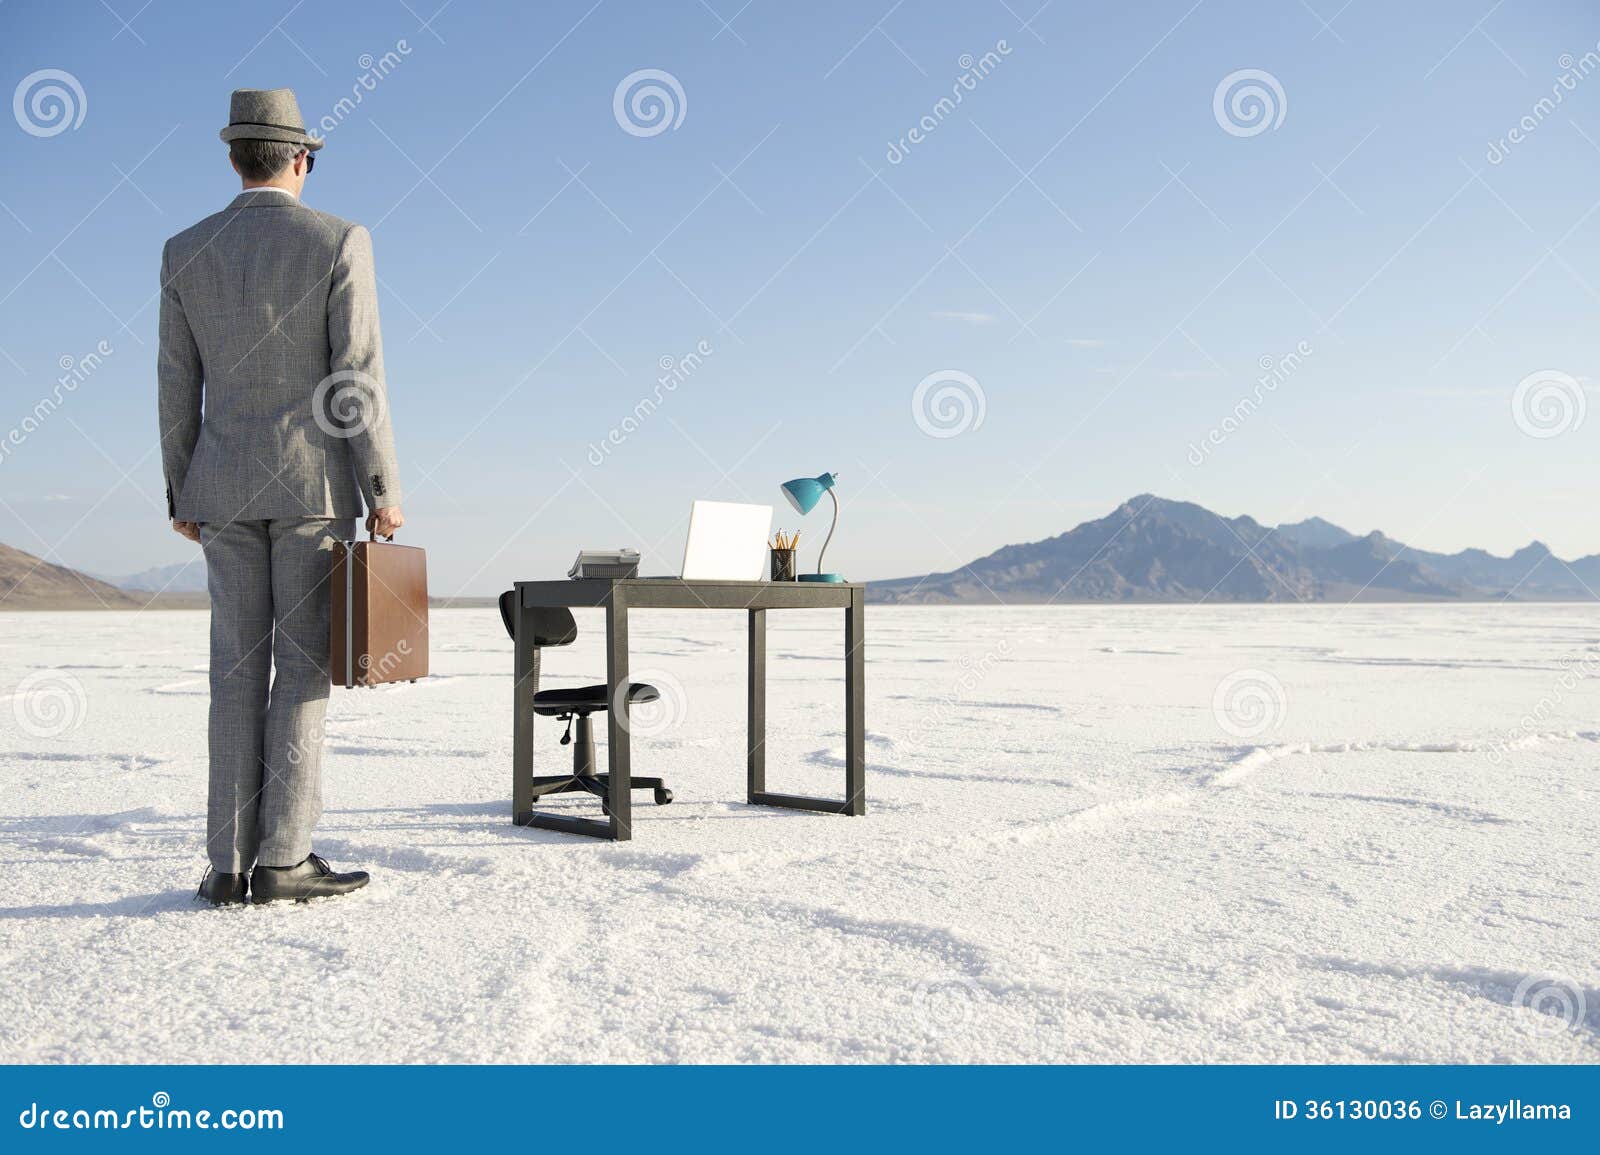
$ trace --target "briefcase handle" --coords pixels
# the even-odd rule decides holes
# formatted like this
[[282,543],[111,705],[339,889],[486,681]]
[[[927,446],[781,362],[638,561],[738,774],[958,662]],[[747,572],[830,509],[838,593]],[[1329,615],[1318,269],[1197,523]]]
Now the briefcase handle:
[[[369,543],[375,543],[379,540],[374,527],[374,529],[369,530]],[[391,534],[383,539],[387,542],[393,542],[395,535]]]

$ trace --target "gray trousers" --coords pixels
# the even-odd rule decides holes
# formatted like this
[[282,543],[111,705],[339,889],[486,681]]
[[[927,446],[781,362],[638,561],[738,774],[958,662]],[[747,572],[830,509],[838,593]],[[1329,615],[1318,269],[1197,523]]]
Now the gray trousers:
[[208,855],[214,870],[229,873],[247,872],[253,865],[288,866],[302,862],[311,851],[311,834],[322,808],[321,761],[325,709],[330,690],[329,576],[334,543],[354,536],[353,519],[288,518],[201,525],[211,605],[209,754]]

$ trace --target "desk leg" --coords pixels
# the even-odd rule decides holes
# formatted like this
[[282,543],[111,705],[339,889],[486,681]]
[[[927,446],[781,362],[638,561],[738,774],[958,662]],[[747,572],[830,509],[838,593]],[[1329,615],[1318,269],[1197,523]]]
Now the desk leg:
[[631,758],[629,728],[630,715],[628,652],[629,647],[627,606],[622,590],[614,586],[606,610],[607,679],[610,708],[607,713],[607,728],[609,768],[607,805],[610,812],[610,837],[617,841],[631,840]]
[[747,741],[747,802],[755,804],[758,795],[766,791],[765,758],[766,709],[766,609],[750,609],[748,615]]
[[846,612],[845,627],[845,683],[846,775],[845,794],[848,814],[858,816],[866,814],[865,791],[865,740],[864,591],[858,588],[852,591],[852,600]]
[[[626,824],[619,835],[615,808],[612,819],[604,822],[589,818],[542,812],[534,810],[533,783],[534,729],[533,702],[538,680],[539,654],[533,643],[532,613],[519,605],[515,612],[513,724],[513,819],[515,824],[598,838],[628,838]],[[610,732],[613,774],[616,770],[616,754],[619,744],[614,725]],[[626,681],[626,628],[625,617],[622,631],[623,677]],[[627,774],[627,747],[625,731],[621,741],[624,781]],[[626,805],[629,794],[624,788],[624,823],[628,816]],[[612,632],[609,628],[611,613],[608,609],[608,645]]]
[[768,792],[765,787],[765,610],[750,610],[749,661],[748,801],[753,804],[817,812],[860,816],[865,814],[865,738],[864,599],[861,591],[855,590],[845,616],[844,652],[845,664],[845,793],[843,799],[821,798]]
[[530,612],[520,606],[520,597],[514,614],[513,767],[513,819],[516,824],[529,825],[533,809],[533,701],[537,686],[537,670],[538,652],[534,646]]

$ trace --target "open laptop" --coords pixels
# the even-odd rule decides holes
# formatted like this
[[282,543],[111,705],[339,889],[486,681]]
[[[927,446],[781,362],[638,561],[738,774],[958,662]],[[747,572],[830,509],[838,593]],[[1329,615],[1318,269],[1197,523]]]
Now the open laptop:
[[772,506],[695,500],[692,507],[680,577],[686,580],[723,580],[756,581],[764,576],[772,512]]

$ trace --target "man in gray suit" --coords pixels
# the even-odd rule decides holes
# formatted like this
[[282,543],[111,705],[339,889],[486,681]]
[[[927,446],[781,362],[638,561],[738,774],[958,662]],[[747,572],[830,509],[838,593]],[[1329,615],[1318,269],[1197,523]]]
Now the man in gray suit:
[[405,523],[386,395],[370,234],[365,228],[301,205],[300,195],[322,141],[307,134],[292,90],[236,90],[222,137],[244,190],[231,204],[166,242],[161,269],[159,412],[169,517],[176,532],[204,546],[212,611],[209,738],[208,869],[199,895],[216,904],[342,894],[367,884],[365,872],[336,873],[311,850],[311,832],[321,814],[321,741],[329,686],[329,572],[334,542],[352,537],[365,501],[368,528],[387,537]]

